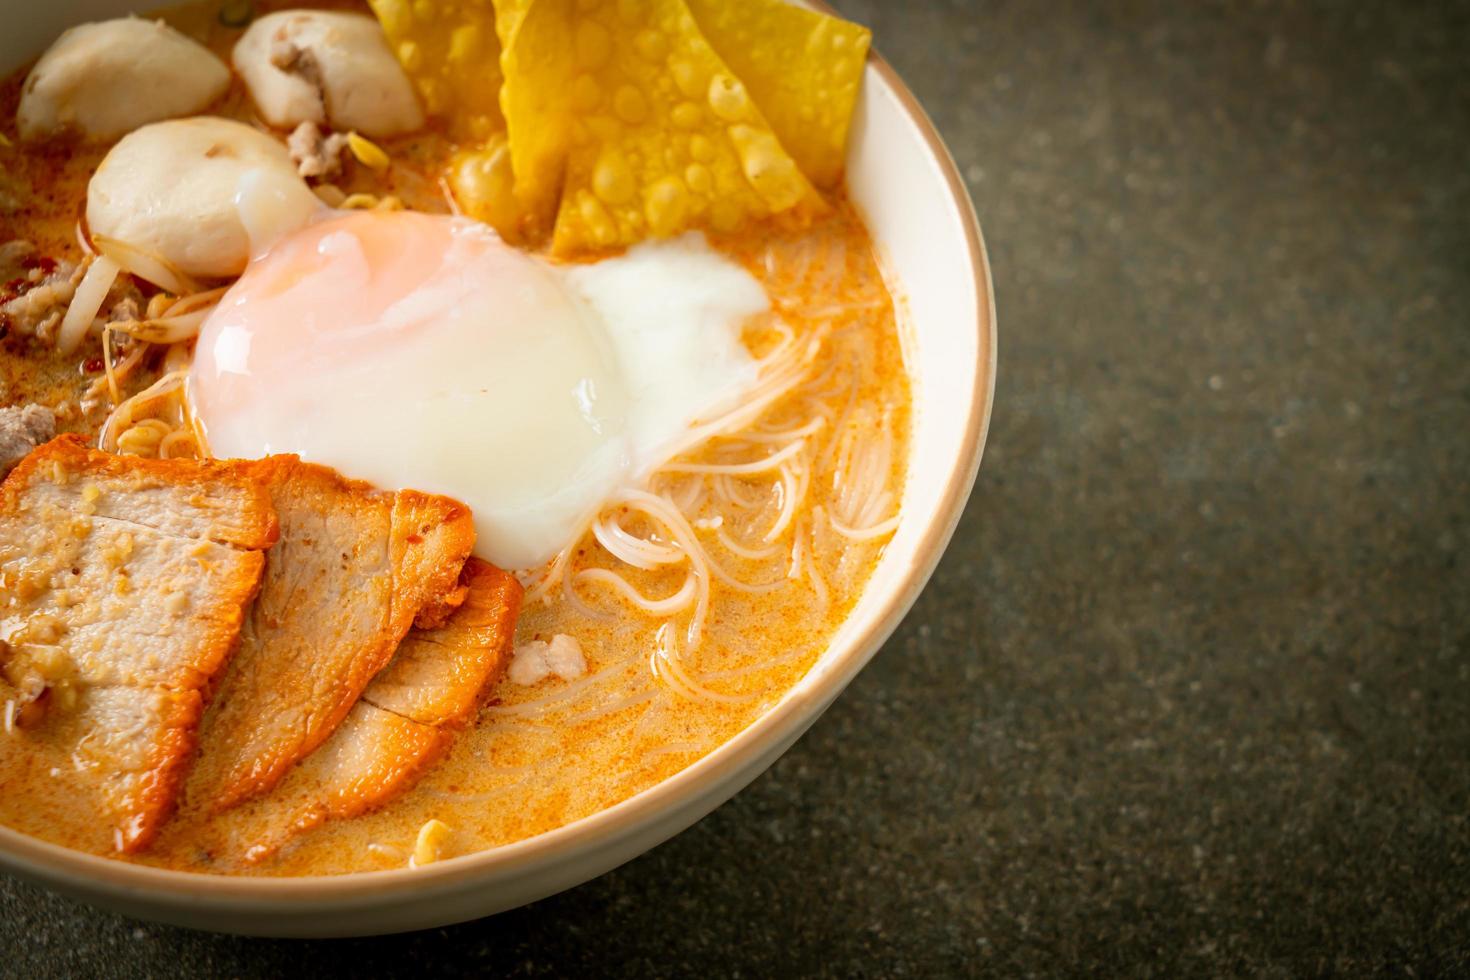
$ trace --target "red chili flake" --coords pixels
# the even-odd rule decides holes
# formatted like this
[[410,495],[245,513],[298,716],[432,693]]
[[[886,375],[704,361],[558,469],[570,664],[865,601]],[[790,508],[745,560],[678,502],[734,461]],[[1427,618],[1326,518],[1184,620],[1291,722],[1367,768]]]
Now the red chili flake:
[[18,295],[24,288],[29,285],[29,281],[23,277],[17,277],[4,283],[0,290],[9,295]]
[[45,275],[49,275],[57,269],[57,262],[54,258],[43,256],[29,256],[21,261],[21,267],[29,271],[38,269]]
[[101,356],[88,358],[82,364],[83,369],[86,373],[93,374],[100,372],[105,368],[105,362]]

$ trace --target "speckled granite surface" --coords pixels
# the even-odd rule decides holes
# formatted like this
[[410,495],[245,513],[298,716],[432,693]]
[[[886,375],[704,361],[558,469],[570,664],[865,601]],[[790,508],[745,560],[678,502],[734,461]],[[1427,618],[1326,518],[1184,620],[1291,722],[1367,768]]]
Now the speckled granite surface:
[[931,109],[968,178],[990,243],[1002,318],[1001,378],[989,448],[973,503],[932,585],[884,653],[803,741],[752,788],[681,837],[607,877],[527,909],[440,932],[343,943],[271,942],[194,934],[98,914],[11,882],[0,883],[0,975],[274,976],[288,973],[896,976],[1080,972],[1293,974],[1470,971],[1470,319],[1470,7],[1463,3],[869,3],[845,8],[877,25],[881,46]]

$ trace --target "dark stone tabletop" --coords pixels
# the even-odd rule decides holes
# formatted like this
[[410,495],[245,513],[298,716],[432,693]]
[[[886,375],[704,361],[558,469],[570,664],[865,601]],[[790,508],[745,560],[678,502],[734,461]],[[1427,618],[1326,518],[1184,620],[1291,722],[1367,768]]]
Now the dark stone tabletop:
[[762,779],[690,831],[614,873],[529,908],[445,930],[371,940],[304,943],[203,935],[102,914],[7,880],[0,884],[0,976],[270,976],[296,972],[436,975],[865,976],[1005,974],[1441,974],[1470,972],[1470,215],[1470,6],[1464,3],[850,2],[945,133],[973,194],[991,250],[1001,323],[1000,378],[986,459],[968,512],[931,585],[886,649],[810,733]]

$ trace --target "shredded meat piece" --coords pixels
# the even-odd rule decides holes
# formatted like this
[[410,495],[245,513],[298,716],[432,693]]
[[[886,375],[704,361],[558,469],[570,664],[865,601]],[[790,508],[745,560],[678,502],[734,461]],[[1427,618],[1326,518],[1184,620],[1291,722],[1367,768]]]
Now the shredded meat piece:
[[316,123],[308,120],[300,123],[288,138],[287,145],[292,159],[303,178],[331,178],[342,171],[342,156],[348,145],[347,137],[341,133],[324,134]]
[[322,103],[325,116],[325,88],[320,67],[315,54],[310,48],[299,46],[292,32],[297,26],[297,21],[290,21],[282,26],[271,39],[270,61],[273,66],[284,72],[297,75],[315,89],[318,99]]
[[294,69],[303,50],[297,46],[284,26],[271,39],[269,57],[272,66],[288,73]]
[[55,435],[55,415],[51,409],[35,404],[0,409],[0,478],[7,473],[36,447],[49,440]]
[[13,240],[0,247],[0,322],[10,331],[22,336],[36,336],[47,341],[59,324],[85,270],[81,265],[65,260],[55,260],[38,255],[31,243],[23,240]]
[[134,286],[130,293],[114,285],[114,291],[109,293],[109,300],[117,293],[121,293],[115,300],[110,307],[105,318],[108,323],[140,321],[143,317],[143,311],[141,295]]
[[[101,322],[120,322],[144,320],[144,312],[147,305],[135,279],[125,272],[119,274],[104,301],[100,318]],[[126,338],[114,338],[115,342]]]
[[[49,342],[64,315],[86,270],[86,265],[40,256],[30,242],[18,239],[0,245],[0,325],[20,336],[31,336]],[[119,274],[104,300],[102,323],[140,319],[143,302],[142,294],[133,278],[126,274]]]

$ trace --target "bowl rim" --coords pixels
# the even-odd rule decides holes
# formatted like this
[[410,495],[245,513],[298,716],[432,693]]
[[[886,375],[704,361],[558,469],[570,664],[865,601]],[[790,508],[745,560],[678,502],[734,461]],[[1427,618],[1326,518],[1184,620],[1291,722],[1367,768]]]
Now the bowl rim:
[[[974,206],[954,159],[922,105],[893,67],[874,48],[867,59],[921,138],[938,168],[962,228],[976,292],[975,322],[979,333],[979,370],[968,406],[961,451],[945,476],[943,496],[914,550],[916,559],[874,612],[872,627],[852,639],[848,650],[827,665],[817,683],[798,684],[740,732],[685,768],[621,802],[538,835],[424,866],[309,876],[243,876],[168,869],[126,862],[60,846],[0,825],[0,868],[40,883],[69,886],[75,891],[183,901],[218,908],[271,907],[283,902],[295,904],[367,905],[387,895],[447,892],[487,877],[589,853],[653,820],[654,816],[733,776],[784,739],[796,739],[823,706],[841,692],[889,638],[925,586],[957,527],[977,476],[992,413],[997,371],[997,332],[994,291],[988,254]],[[822,0],[804,0],[807,5],[833,13]]]

